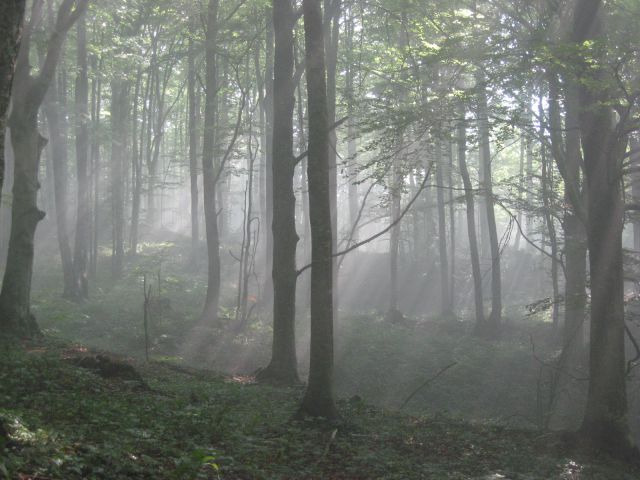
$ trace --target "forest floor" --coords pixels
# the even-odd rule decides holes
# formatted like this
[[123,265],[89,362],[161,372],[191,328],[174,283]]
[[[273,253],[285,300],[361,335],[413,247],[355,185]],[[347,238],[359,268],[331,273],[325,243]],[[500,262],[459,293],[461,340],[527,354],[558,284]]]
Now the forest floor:
[[211,371],[191,369],[168,361],[144,361],[92,350],[80,345],[46,337],[38,342],[0,345],[0,417],[5,435],[0,434],[0,477],[15,479],[241,479],[586,479],[618,480],[640,478],[640,471],[603,456],[586,456],[571,450],[561,435],[506,427],[490,422],[470,422],[441,415],[410,415],[369,405],[357,397],[339,401],[340,421],[333,424],[313,420],[293,421],[302,388],[278,388],[254,384],[251,377],[220,375]]

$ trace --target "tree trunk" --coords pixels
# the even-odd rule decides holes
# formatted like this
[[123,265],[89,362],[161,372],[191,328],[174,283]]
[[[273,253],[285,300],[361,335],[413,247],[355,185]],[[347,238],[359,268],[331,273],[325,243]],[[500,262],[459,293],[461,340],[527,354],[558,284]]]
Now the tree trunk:
[[195,54],[195,48],[193,44],[193,39],[189,36],[188,53],[188,107],[189,115],[188,119],[189,139],[189,161],[191,216],[191,240],[192,260],[194,263],[197,256],[199,241],[198,174],[198,161],[197,157],[198,143],[198,125],[197,120],[199,115],[198,108],[196,85]]
[[216,199],[216,174],[214,170],[216,101],[217,101],[216,84],[217,71],[216,64],[216,54],[218,27],[218,0],[209,0],[207,13],[206,36],[206,77],[205,81],[206,93],[204,122],[203,163],[203,175],[205,224],[208,260],[208,281],[206,299],[202,318],[212,323],[217,321],[220,295],[220,244],[218,226]]
[[111,173],[112,197],[112,225],[113,229],[112,242],[112,277],[116,279],[121,278],[123,271],[124,251],[124,166],[126,155],[126,133],[129,102],[128,94],[129,86],[126,80],[113,80],[111,86],[112,93],[111,110],[112,140]]
[[5,161],[4,153],[5,151],[5,135],[7,114],[11,96],[11,89],[14,73],[15,63],[17,58],[22,28],[23,19],[25,10],[26,0],[7,0],[0,3],[0,38],[2,42],[0,45],[0,201],[2,197],[2,191],[4,179]]
[[[390,232],[389,255],[390,280],[389,295],[389,308],[386,317],[387,321],[394,322],[399,322],[404,318],[398,307],[398,262],[401,227],[401,222],[398,221],[400,214],[401,206],[402,184],[403,178],[402,178],[399,154],[398,152],[392,159],[391,173],[389,191],[391,197],[390,206],[390,224],[393,225]],[[402,152],[402,146],[397,150]],[[402,145],[402,137],[399,144]]]
[[68,153],[66,137],[63,133],[65,129],[66,117],[60,110],[63,103],[61,97],[66,93],[59,90],[56,80],[54,80],[43,102],[43,110],[46,118],[49,135],[49,149],[53,173],[56,222],[58,242],[63,273],[63,297],[72,299],[77,297],[77,291],[75,285],[73,267],[73,260],[69,241],[68,224],[68,197],[67,193],[69,177],[68,172]]
[[76,127],[76,151],[78,192],[76,232],[74,250],[73,268],[74,272],[75,291],[79,298],[86,299],[89,293],[88,280],[88,256],[90,237],[90,219],[91,215],[90,200],[90,176],[88,163],[89,159],[89,130],[88,125],[90,118],[88,109],[89,93],[86,24],[86,15],[84,14],[78,19],[77,30],[77,53],[78,73],[75,89]]
[[[541,192],[543,203],[543,214],[549,238],[549,243],[551,251],[551,272],[552,294],[552,321],[554,328],[558,328],[560,295],[559,290],[558,246],[554,219],[552,209],[552,193],[554,189],[550,161],[547,154],[546,140],[545,133],[544,110],[542,102],[542,87],[540,94],[539,110],[540,128],[539,132],[541,147],[540,145],[541,175]],[[557,102],[557,96],[554,91],[554,95],[550,95],[549,103],[552,105]],[[551,106],[551,111],[555,108]]]
[[273,296],[272,268],[273,264],[273,234],[272,230],[273,216],[273,145],[272,141],[273,135],[274,97],[274,25],[272,8],[268,8],[266,16],[265,59],[265,136],[266,140],[265,151],[265,175],[264,179],[265,189],[263,229],[265,233],[265,274],[264,299],[268,302],[272,302]]
[[[333,125],[336,120],[336,79],[340,24],[341,0],[323,0],[324,4],[323,19],[326,66],[326,85],[328,125]],[[329,173],[331,208],[332,244],[333,251],[337,250],[338,222],[338,195],[337,140],[336,129],[330,129],[329,134]],[[337,258],[333,258],[333,283],[337,285]],[[338,296],[336,291],[333,295],[334,309],[334,316],[338,313],[337,304]]]
[[[358,190],[357,148],[356,133],[356,126],[354,117],[355,111],[355,90],[354,86],[355,80],[355,70],[353,48],[354,20],[350,14],[346,27],[347,32],[346,39],[346,52],[348,60],[346,68],[347,116],[347,159],[348,193],[349,217],[348,231],[352,230],[358,216],[359,207]],[[358,243],[358,230],[353,231],[352,242]]]
[[94,75],[92,86],[92,120],[94,133],[91,137],[91,161],[93,189],[92,197],[93,201],[93,226],[91,234],[91,249],[90,266],[89,268],[91,276],[95,279],[97,272],[98,248],[100,224],[100,200],[99,196],[100,188],[100,140],[99,136],[100,128],[101,105],[102,93],[102,81],[100,74],[102,60],[98,62],[93,63]]
[[450,317],[453,313],[453,309],[451,299],[449,272],[449,266],[447,250],[447,239],[446,216],[444,194],[444,164],[442,156],[442,145],[440,140],[436,138],[435,145],[436,179],[436,189],[438,216],[438,237],[440,268],[441,292],[441,313],[443,317]]
[[273,337],[271,362],[261,374],[261,378],[281,383],[291,384],[299,382],[297,372],[297,360],[295,346],[295,308],[297,275],[296,268],[296,251],[298,239],[295,222],[295,203],[294,185],[295,163],[293,149],[293,112],[295,99],[294,66],[294,37],[295,13],[291,0],[273,0],[273,24],[275,35],[275,41],[273,107],[272,171],[273,217],[272,229],[273,241],[273,263],[272,267],[273,295]]
[[486,214],[491,255],[491,279],[492,307],[490,315],[485,323],[486,329],[484,333],[493,337],[498,334],[502,315],[500,252],[494,209],[492,174],[489,123],[485,79],[479,74],[477,83],[481,86],[478,96],[478,107],[477,114],[480,155],[480,161],[484,174],[481,186]]
[[[577,79],[580,86],[580,127],[584,158],[585,175],[588,191],[588,210],[587,233],[591,282],[590,370],[587,406],[581,429],[582,435],[593,445],[619,456],[631,454],[631,442],[627,420],[624,329],[624,293],[622,239],[624,212],[621,188],[620,160],[627,143],[617,136],[614,112],[609,103],[608,92],[603,86],[609,80],[602,69],[587,69],[587,59],[581,59],[583,76]],[[574,40],[581,45],[588,40],[595,40],[595,45],[605,37],[603,2],[599,0],[578,0],[576,7],[574,25]],[[596,61],[604,52],[596,46],[590,49],[589,58],[595,55]]]
[[480,263],[476,230],[474,193],[466,161],[466,121],[465,117],[466,113],[464,104],[460,102],[459,111],[460,120],[457,127],[458,155],[458,163],[461,177],[463,182],[466,210],[467,227],[474,289],[474,299],[476,323],[476,331],[483,331],[485,320],[482,287],[482,276],[480,268]]
[[47,141],[38,133],[38,112],[48,89],[54,78],[57,65],[67,33],[77,18],[86,9],[86,1],[63,0],[52,32],[47,43],[47,51],[39,73],[35,78],[31,76],[29,63],[30,37],[35,25],[39,22],[42,11],[42,3],[35,3],[32,10],[31,20],[21,44],[21,48],[16,65],[16,79],[13,91],[13,106],[9,121],[12,145],[15,159],[11,230],[6,264],[0,297],[0,327],[7,333],[32,336],[38,332],[37,324],[30,310],[30,301],[34,254],[34,238],[37,225],[45,215],[37,206],[37,193],[40,187],[38,176],[41,153]]
[[333,286],[332,231],[329,171],[329,155],[330,141],[329,137],[321,5],[320,0],[303,0],[303,7],[309,126],[308,171],[310,217],[312,245],[311,299],[310,305],[311,323],[310,367],[308,385],[300,409],[301,414],[332,419],[337,416],[333,392]]

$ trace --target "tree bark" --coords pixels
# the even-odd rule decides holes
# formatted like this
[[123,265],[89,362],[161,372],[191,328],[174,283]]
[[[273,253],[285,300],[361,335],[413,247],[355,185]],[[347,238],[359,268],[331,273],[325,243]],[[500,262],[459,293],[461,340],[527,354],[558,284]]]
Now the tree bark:
[[60,110],[63,103],[62,97],[66,93],[59,90],[57,83],[54,79],[48,91],[43,104],[43,110],[47,123],[49,135],[49,148],[54,182],[54,192],[57,235],[63,273],[63,297],[72,299],[77,297],[73,267],[73,259],[69,240],[67,207],[68,203],[68,183],[69,179],[68,168],[68,154],[65,131],[66,117]]
[[205,224],[208,260],[208,279],[207,292],[203,314],[203,319],[215,323],[218,319],[218,311],[220,296],[220,245],[217,214],[216,189],[216,174],[214,170],[216,105],[217,98],[216,85],[217,70],[216,65],[216,54],[218,27],[218,0],[209,0],[207,12],[205,51],[206,71],[205,84],[206,90],[204,124],[203,160],[202,158],[203,175]]
[[[581,429],[582,436],[596,446],[619,456],[631,454],[631,444],[627,419],[624,329],[624,293],[622,239],[624,212],[621,188],[621,158],[626,146],[626,139],[620,138],[615,127],[615,114],[608,101],[607,79],[603,69],[587,68],[586,59],[580,57],[581,75],[577,80],[580,87],[580,127],[584,159],[585,176],[588,190],[588,210],[587,233],[591,282],[590,375],[586,410]],[[603,2],[599,0],[579,0],[576,5],[573,28],[574,40],[582,49],[586,40],[596,40],[589,50],[589,58],[601,58],[604,53],[597,41],[605,38]]]
[[126,133],[129,104],[129,86],[127,80],[113,80],[111,86],[112,93],[111,108],[112,142],[111,163],[112,208],[112,279],[118,279],[122,276],[124,259],[124,166],[127,152],[126,143]]
[[37,207],[37,193],[40,187],[38,176],[40,156],[47,141],[38,133],[38,112],[48,89],[54,78],[56,68],[67,32],[86,7],[86,0],[64,0],[59,8],[54,30],[49,38],[46,56],[39,73],[36,77],[31,76],[29,61],[31,34],[42,14],[42,1],[35,2],[32,9],[32,18],[23,39],[16,66],[16,79],[13,91],[13,106],[9,121],[15,162],[12,211],[12,222],[7,259],[0,298],[0,327],[7,333],[22,335],[33,335],[38,333],[38,326],[30,310],[30,301],[34,254],[34,237],[37,226],[45,214]]
[[446,216],[444,194],[444,165],[442,155],[442,144],[440,140],[436,138],[435,145],[436,179],[436,191],[438,215],[438,240],[440,265],[441,295],[441,313],[443,317],[450,317],[453,313],[453,308],[451,298],[449,271],[449,264],[447,250],[447,239]]
[[19,48],[26,2],[26,0],[7,0],[0,3],[0,38],[2,42],[0,45],[0,201],[2,198],[2,191],[4,179],[5,161],[5,134],[8,108],[10,103],[12,82],[13,82],[14,70]]
[[311,299],[310,305],[311,323],[310,368],[308,385],[300,409],[301,414],[332,419],[337,416],[333,392],[333,289],[332,226],[331,215],[329,150],[330,146],[328,119],[321,4],[319,0],[303,0],[303,10],[305,37],[305,50],[309,125],[308,172],[310,217],[312,246]]
[[476,325],[476,330],[481,331],[484,329],[485,317],[484,313],[482,276],[481,272],[476,229],[474,192],[469,173],[466,158],[466,114],[464,104],[461,102],[459,106],[459,122],[457,126],[458,158],[458,162],[460,173],[463,183],[466,208],[466,215],[469,246],[471,261],[474,290],[474,298]]
[[273,332],[272,355],[270,363],[261,373],[260,378],[280,383],[291,384],[299,382],[297,372],[297,360],[295,346],[295,308],[297,275],[296,266],[296,251],[298,239],[295,222],[295,201],[294,186],[295,162],[293,151],[293,112],[295,100],[294,65],[294,40],[295,12],[291,0],[273,0],[273,24],[275,35],[274,79],[273,102],[272,174],[273,216],[272,224],[273,248],[272,280],[273,284]]
[[198,145],[198,124],[197,120],[199,115],[198,108],[196,85],[195,54],[195,47],[193,43],[193,39],[190,35],[188,42],[188,99],[189,159],[190,189],[191,221],[191,240],[192,260],[195,264],[199,242],[199,235],[198,169],[198,161],[197,157]]
[[478,98],[478,105],[477,114],[480,155],[480,161],[484,174],[481,185],[486,214],[491,256],[491,279],[492,307],[491,312],[485,323],[486,329],[484,333],[492,337],[498,336],[502,313],[501,283],[500,250],[495,217],[493,191],[489,125],[486,86],[486,82],[482,75],[478,74],[477,82],[480,87]]
[[75,294],[82,299],[87,299],[89,294],[88,277],[88,257],[90,237],[90,220],[91,216],[90,199],[89,144],[89,131],[88,124],[90,120],[88,104],[89,98],[88,67],[86,30],[86,13],[78,19],[77,28],[77,54],[78,74],[75,87],[76,137],[76,153],[78,192],[76,230],[73,265],[75,289]]

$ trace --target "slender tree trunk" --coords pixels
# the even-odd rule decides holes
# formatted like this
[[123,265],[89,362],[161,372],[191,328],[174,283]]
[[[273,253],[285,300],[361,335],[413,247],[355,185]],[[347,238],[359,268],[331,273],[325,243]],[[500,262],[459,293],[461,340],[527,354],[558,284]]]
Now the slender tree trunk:
[[[541,98],[539,105],[540,130],[539,132],[541,145],[540,150],[541,163],[542,167],[541,176],[541,184],[544,213],[544,217],[548,233],[551,252],[551,270],[552,292],[552,321],[554,328],[558,328],[559,318],[559,305],[560,299],[559,286],[558,249],[557,238],[555,226],[555,222],[552,211],[553,205],[552,206],[553,179],[550,164],[550,160],[547,154],[544,119],[544,109]],[[557,101],[557,97],[553,96],[550,100],[551,104]]]
[[[151,92],[152,75],[149,73],[146,80],[144,90],[142,97],[142,118],[140,130],[138,154],[136,167],[136,181],[134,188],[132,202],[132,211],[130,237],[130,254],[135,256],[137,253],[139,238],[140,214],[142,199],[143,173],[142,175],[144,158],[148,161],[150,157],[149,113],[151,100],[150,90]],[[132,140],[136,143],[136,137]]]
[[451,314],[455,316],[456,282],[456,230],[456,203],[454,197],[454,184],[453,175],[454,151],[456,147],[455,142],[449,140],[447,143],[448,159],[446,172],[447,176],[448,190],[448,195],[447,200],[449,204],[449,226],[450,248],[450,267],[449,271],[450,291],[450,302]]
[[77,25],[77,60],[78,72],[75,87],[76,153],[78,187],[77,198],[77,215],[73,265],[75,288],[76,293],[80,299],[87,299],[89,294],[88,277],[88,256],[90,240],[90,221],[91,217],[90,196],[89,147],[89,92],[86,23],[86,13],[79,18]]
[[468,169],[466,158],[466,115],[464,103],[460,103],[459,108],[459,114],[460,118],[457,127],[458,157],[458,163],[461,177],[463,182],[466,210],[467,227],[474,289],[474,298],[476,325],[476,329],[479,333],[484,330],[485,319],[482,288],[483,288],[477,237],[476,230],[474,193]]
[[298,239],[295,222],[295,203],[294,185],[295,163],[293,152],[293,116],[295,87],[294,78],[294,36],[295,12],[291,0],[273,0],[273,24],[275,35],[274,79],[273,102],[272,174],[273,216],[272,230],[273,238],[273,257],[272,274],[274,298],[273,303],[273,337],[271,362],[261,374],[261,378],[277,382],[290,384],[298,382],[295,342],[295,308],[297,275],[296,268],[296,251]]
[[[323,0],[324,4],[323,19],[325,51],[328,124],[333,125],[336,120],[336,79],[340,24],[341,6],[341,0]],[[331,206],[332,246],[334,252],[337,247],[338,225],[338,198],[337,137],[336,130],[332,128],[329,132],[329,174]],[[333,260],[333,282],[336,286],[338,273],[336,256]],[[333,297],[334,307],[334,316],[339,312],[337,304],[338,298],[337,292],[334,291]]]
[[573,365],[584,346],[584,323],[587,303],[586,286],[587,273],[586,268],[587,246],[585,224],[586,200],[580,174],[582,160],[580,138],[579,105],[579,92],[571,78],[567,78],[565,100],[565,129],[566,133],[564,150],[562,144],[562,127],[559,104],[559,86],[555,72],[552,72],[550,78],[550,95],[549,110],[552,147],[558,168],[563,174],[566,208],[563,220],[565,243],[564,247],[565,259],[565,310],[562,340],[568,365]]
[[93,189],[93,228],[92,245],[93,254],[90,269],[91,274],[95,278],[97,271],[97,263],[99,254],[98,250],[100,229],[100,180],[101,166],[100,143],[99,135],[101,127],[101,123],[102,81],[100,74],[102,63],[102,58],[95,72],[97,76],[96,89],[94,123],[94,134],[91,141],[92,145],[91,150],[92,159]]
[[[347,100],[347,156],[348,193],[349,217],[348,231],[352,230],[358,216],[359,207],[358,190],[357,148],[356,133],[356,128],[354,116],[355,112],[355,90],[354,86],[355,68],[352,57],[354,28],[352,14],[347,22],[346,51],[349,60],[347,65],[346,78]],[[352,242],[358,243],[358,234],[357,230],[353,232]]]
[[68,153],[66,137],[63,133],[65,129],[66,117],[60,110],[63,103],[61,96],[67,93],[58,89],[58,82],[54,80],[43,101],[43,109],[47,122],[49,137],[49,150],[53,174],[53,178],[57,234],[63,273],[63,297],[68,298],[76,298],[77,294],[74,281],[73,262],[69,239],[68,226],[68,213],[67,209],[68,203]]
[[198,179],[198,160],[197,156],[198,144],[198,112],[196,84],[195,55],[195,47],[193,43],[193,39],[189,36],[188,53],[188,107],[189,115],[188,119],[189,141],[189,162],[190,184],[191,218],[191,239],[192,261],[196,260],[199,242],[199,230]]
[[[630,139],[630,151],[633,152],[630,158],[630,165],[634,168],[638,169],[640,166],[640,142],[636,136],[632,136]],[[631,175],[631,196],[634,204],[640,204],[640,172]],[[637,216],[633,218],[633,239],[634,249],[636,252],[640,252],[640,217]]]
[[126,153],[126,133],[129,102],[128,94],[129,86],[126,80],[114,80],[111,85],[112,95],[111,108],[112,142],[111,171],[112,201],[112,225],[113,229],[112,242],[112,278],[117,279],[122,277],[124,257],[124,168]]
[[[389,188],[391,197],[390,208],[390,223],[393,224],[390,232],[389,257],[390,279],[389,308],[385,319],[391,322],[397,322],[402,321],[403,316],[398,307],[398,265],[401,225],[398,220],[400,215],[401,206],[402,184],[403,178],[402,178],[399,154],[396,154],[392,160],[390,184]],[[399,144],[402,145],[402,137]],[[397,150],[401,151],[402,147]]]
[[453,313],[451,298],[449,272],[449,266],[447,250],[447,240],[446,213],[444,195],[444,164],[442,156],[442,145],[440,140],[436,138],[435,145],[436,177],[436,190],[438,214],[438,237],[440,268],[441,292],[441,313],[443,317],[450,317]]
[[309,124],[308,173],[310,217],[312,244],[311,299],[310,309],[311,319],[310,371],[308,385],[300,409],[300,413],[316,417],[335,418],[338,414],[334,403],[333,386],[333,281],[332,236],[329,153],[330,143],[328,127],[327,95],[326,89],[321,5],[320,0],[303,0],[303,7]]
[[484,78],[478,74],[478,84],[482,86],[478,96],[478,130],[480,149],[480,160],[484,173],[484,177],[481,185],[486,213],[491,254],[491,279],[492,307],[490,315],[485,323],[487,328],[485,333],[490,336],[496,336],[499,332],[502,313],[500,250],[495,217],[494,208],[490,140],[487,99]]
[[136,80],[134,92],[132,116],[131,121],[131,130],[132,134],[131,143],[132,152],[131,156],[132,172],[131,212],[131,220],[129,236],[129,255],[135,256],[137,252],[137,241],[143,178],[142,177],[142,158],[141,154],[142,150],[138,140],[138,113],[140,93],[142,78],[142,73],[139,68],[136,76]]
[[217,322],[220,296],[220,244],[218,226],[216,199],[216,174],[214,170],[216,103],[217,99],[216,88],[217,69],[216,64],[216,54],[218,27],[218,0],[209,0],[207,13],[206,34],[206,77],[205,81],[206,89],[205,112],[204,118],[203,167],[204,205],[206,235],[208,259],[208,281],[206,299],[202,317],[209,322]]

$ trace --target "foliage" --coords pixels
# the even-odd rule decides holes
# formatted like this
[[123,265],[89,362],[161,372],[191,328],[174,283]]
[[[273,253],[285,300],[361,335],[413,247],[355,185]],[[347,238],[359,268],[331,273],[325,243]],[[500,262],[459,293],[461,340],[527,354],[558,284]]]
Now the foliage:
[[290,478],[376,479],[446,478],[455,479],[492,478],[536,479],[569,478],[578,471],[586,478],[631,479],[639,472],[601,457],[592,462],[571,451],[557,435],[510,429],[492,423],[468,423],[443,416],[411,416],[374,408],[356,397],[339,403],[342,420],[333,426],[317,421],[296,422],[290,416],[302,391],[255,385],[243,378],[225,378],[206,371],[177,368],[165,362],[133,363],[149,386],[141,390],[117,379],[106,380],[67,361],[75,356],[92,354],[80,346],[48,340],[23,346],[3,344],[0,348],[0,419],[10,434],[0,469],[9,478],[26,476],[61,479],[102,478],[112,480],[138,478],[194,479],[219,478],[283,479]]

